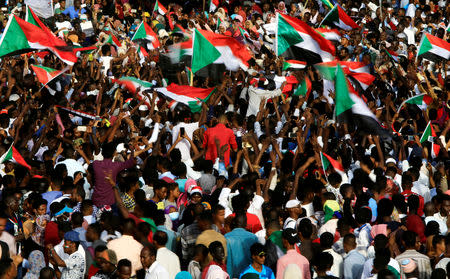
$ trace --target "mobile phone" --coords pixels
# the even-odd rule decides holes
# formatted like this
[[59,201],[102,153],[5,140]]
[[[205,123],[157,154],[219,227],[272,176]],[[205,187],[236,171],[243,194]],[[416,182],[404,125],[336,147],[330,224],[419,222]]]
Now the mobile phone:
[[77,129],[77,131],[82,132],[86,132],[87,128],[86,126],[78,126]]
[[185,135],[185,128],[184,127],[180,127],[180,135],[183,136]]
[[409,135],[407,136],[408,140],[409,141],[414,141],[414,136]]

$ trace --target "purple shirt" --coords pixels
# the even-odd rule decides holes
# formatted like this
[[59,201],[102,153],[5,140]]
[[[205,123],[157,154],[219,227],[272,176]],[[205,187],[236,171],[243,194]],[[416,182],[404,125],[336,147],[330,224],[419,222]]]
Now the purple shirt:
[[94,161],[92,164],[94,172],[95,185],[92,197],[93,202],[99,209],[105,205],[114,205],[115,201],[114,193],[110,183],[105,179],[107,172],[112,172],[112,176],[115,182],[118,173],[124,169],[130,168],[134,166],[136,161],[132,158],[124,162],[113,162],[112,159],[105,159],[101,161]]

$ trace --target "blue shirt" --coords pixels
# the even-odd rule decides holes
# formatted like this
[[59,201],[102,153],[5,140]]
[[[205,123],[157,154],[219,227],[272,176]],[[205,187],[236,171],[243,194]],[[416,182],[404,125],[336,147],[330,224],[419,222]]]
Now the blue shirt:
[[242,228],[237,228],[224,235],[226,239],[227,245],[227,271],[231,278],[238,278],[240,274],[246,267],[250,265],[251,261],[250,247],[258,241],[257,237],[253,234],[249,232]]
[[48,204],[47,205],[47,212],[45,213],[49,214],[50,212],[50,204],[56,199],[62,196],[63,195],[61,191],[51,191],[43,193],[41,195],[43,199],[47,200]]
[[344,279],[346,279],[361,278],[361,277],[363,270],[365,261],[365,257],[355,249],[350,251],[344,259]]
[[264,265],[262,265],[262,270],[263,271],[259,272],[255,269],[254,269],[252,265],[249,265],[241,274],[239,278],[240,278],[247,273],[253,273],[258,274],[260,279],[275,279],[275,277],[273,271],[268,267]]
[[175,232],[167,229],[164,225],[158,225],[157,227],[157,231],[162,231],[166,233],[168,238],[168,240],[166,244],[166,248],[172,251],[172,252],[176,252],[176,248],[177,236]]
[[87,11],[83,8],[82,8],[79,10],[75,10],[75,7],[73,6],[69,6],[69,7],[65,9],[62,13],[66,15],[69,15],[71,19],[78,18],[79,16],[79,14],[85,14],[86,12]]

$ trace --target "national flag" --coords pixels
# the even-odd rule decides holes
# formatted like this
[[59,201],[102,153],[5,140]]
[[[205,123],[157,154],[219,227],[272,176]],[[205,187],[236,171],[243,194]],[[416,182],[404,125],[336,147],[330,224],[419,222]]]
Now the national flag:
[[27,164],[23,157],[21,155],[15,147],[14,147],[12,143],[11,145],[7,151],[0,157],[0,163],[3,164],[8,161],[11,161],[21,165],[31,170],[31,166]]
[[219,0],[209,0],[209,12],[211,13],[213,12],[218,8],[219,4]]
[[392,138],[385,129],[381,125],[375,115],[371,111],[360,97],[350,91],[354,91],[342,68],[338,63],[335,80],[335,111],[337,120],[341,122],[354,123],[359,128],[373,134],[378,134],[385,140]]
[[99,48],[97,46],[83,47],[74,45],[73,48],[74,48],[73,50],[75,53],[80,52],[88,53],[92,53]]
[[167,9],[157,0],[156,1],[154,7],[153,12],[157,12],[162,15],[165,15],[167,13]]
[[322,152],[320,152],[320,156],[323,169],[325,174],[327,174],[326,173],[330,166],[332,166],[334,170],[338,173],[342,175],[345,174],[345,170],[342,164],[338,161],[334,159],[330,156]]
[[156,34],[147,23],[143,21],[139,26],[136,31],[136,32],[130,41],[134,41],[140,39],[145,39],[151,41],[152,45],[154,49],[155,49],[161,46],[159,42],[158,37]]
[[186,66],[185,68],[187,77],[188,78],[188,82],[190,86],[193,86],[193,74],[194,74],[191,69],[191,68]]
[[110,34],[108,38],[105,42],[105,44],[111,44],[116,46],[117,47],[121,47],[121,44],[119,40],[112,34]]
[[192,67],[193,74],[199,70],[210,64],[214,63],[221,55],[221,54],[212,43],[207,40],[197,29],[195,29],[193,41]]
[[[29,6],[26,7],[25,21],[41,29],[45,34],[46,40],[48,40],[48,49],[52,51],[55,55],[68,65],[73,65],[77,60],[76,54],[74,53],[73,48],[68,46],[64,41],[59,38],[45,25],[42,22]],[[27,33],[23,33],[27,36]],[[45,38],[41,38],[42,41]]]
[[389,26],[390,29],[394,31],[398,30],[397,29],[398,22],[393,16],[389,21],[385,21],[386,24],[385,25]]
[[305,61],[313,64],[326,61],[330,61],[334,59],[335,51],[334,45],[319,34],[304,22],[296,18],[278,13],[277,16],[276,26],[275,49],[277,56],[283,56],[287,59],[293,59],[301,61]]
[[[231,37],[204,30],[196,30],[195,34],[199,33],[204,37],[199,37],[202,42],[207,43],[202,39],[205,38],[207,42],[215,47],[215,49],[219,51],[220,56],[211,63],[216,64],[224,64],[227,70],[236,71],[240,68],[247,70],[249,65],[248,62],[252,57],[251,53],[245,46],[235,39]],[[169,56],[173,63],[178,63],[184,56],[193,56],[193,50],[192,45],[193,39],[180,43],[176,44],[169,48],[170,51]],[[206,61],[211,57],[205,57]],[[191,69],[195,72],[194,67]]]
[[241,36],[245,39],[249,38],[250,36],[248,32],[244,29],[239,26],[238,26]]
[[57,105],[56,106],[57,108],[61,110],[63,110],[70,114],[79,116],[80,117],[89,119],[94,120],[101,120],[101,118],[89,113],[82,111],[73,109],[68,107],[64,107]]
[[413,104],[419,106],[425,106],[431,104],[433,101],[432,97],[431,97],[425,93],[424,93],[412,97],[402,102],[397,111],[397,113],[399,113],[404,104]]
[[155,87],[155,91],[159,92],[164,96],[170,99],[179,103],[182,103],[186,105],[190,108],[192,112],[199,112],[201,109],[201,103],[207,101],[210,97],[216,90],[216,88],[200,88],[184,85],[179,85],[172,83],[166,87],[156,88]]
[[153,87],[153,84],[150,82],[141,80],[137,78],[133,77],[125,76],[126,77],[122,77],[119,79],[114,79],[111,81],[115,82],[120,85],[127,90],[132,93],[136,93],[140,87],[140,91],[143,91],[149,89]]
[[60,75],[65,72],[68,68],[62,70],[58,70],[48,67],[46,67],[38,65],[31,65],[31,67],[35,73],[37,78],[40,83],[44,85],[48,83],[52,80]]
[[312,84],[309,78],[305,77],[299,85],[294,93],[295,96],[304,96],[306,100],[308,100],[310,92],[311,92]]
[[399,57],[398,53],[397,53],[394,51],[389,49],[385,49],[386,53],[394,62],[398,63],[399,61]]
[[345,12],[339,5],[335,5],[333,9],[326,15],[320,24],[321,25],[323,24],[331,26],[335,26],[342,29],[347,30],[358,29],[359,27]]
[[220,18],[221,17],[217,17],[216,26],[216,30],[219,30],[220,25],[222,22]]
[[423,33],[417,54],[418,57],[422,57],[429,60],[439,62],[443,59],[448,60],[450,59],[450,43],[428,33]]
[[330,0],[321,0],[322,4],[329,8],[329,9],[333,9],[334,5],[332,4]]
[[323,78],[327,80],[333,81],[335,78],[337,65],[340,64],[343,71],[352,81],[356,81],[363,90],[366,90],[375,79],[375,77],[369,73],[370,71],[367,65],[361,62],[339,61],[333,61],[315,64],[314,66],[318,71]]
[[306,68],[307,64],[307,63],[303,61],[291,60],[285,60],[283,64],[283,70],[292,69],[302,69]]
[[423,143],[427,141],[431,141],[431,142],[434,140],[432,139],[436,137],[436,134],[433,127],[431,123],[431,121],[429,121],[420,139],[420,143]]
[[320,28],[316,28],[315,31],[317,32],[321,35],[326,39],[332,41],[336,41],[340,42],[341,38],[341,34],[338,29]]
[[434,159],[438,157],[440,150],[440,145],[435,143],[432,143],[431,148],[431,157]]

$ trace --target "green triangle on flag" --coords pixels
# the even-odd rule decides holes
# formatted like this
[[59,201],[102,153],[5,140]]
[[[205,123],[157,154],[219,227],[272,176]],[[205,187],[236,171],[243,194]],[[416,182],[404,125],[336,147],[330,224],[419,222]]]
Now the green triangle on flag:
[[0,157],[0,164],[2,164],[8,161],[11,161],[21,165],[29,169],[31,169],[31,166],[27,164],[23,157],[20,154],[16,148],[15,148],[12,143],[11,145],[7,151]]
[[351,99],[349,90],[348,88],[347,79],[339,63],[337,66],[335,81],[335,90],[336,116],[338,116],[344,112],[352,108],[353,105],[355,104],[353,100]]
[[299,32],[286,21],[281,14],[278,13],[277,16],[278,20],[277,35],[278,40],[277,43],[277,48],[276,50],[278,55],[282,54],[288,49],[292,46],[302,42],[304,41]]
[[12,52],[25,49],[29,49],[31,48],[28,42],[28,40],[21,27],[14,16],[15,15],[11,15],[0,40],[0,57],[8,54]]
[[431,43],[428,39],[425,33],[422,35],[422,39],[420,43],[418,52],[417,56],[423,55],[425,53],[431,50],[433,47]]
[[322,152],[320,152],[320,158],[321,156],[322,165],[325,172],[331,164],[327,157],[326,158]]
[[202,103],[207,102],[208,100],[214,92],[218,89],[214,88],[213,89],[206,98],[202,99],[201,98],[197,98],[198,101],[190,101],[189,100],[188,105],[192,113],[200,112],[202,108]]
[[192,65],[191,68],[194,74],[195,73],[207,65],[211,64],[219,58],[221,54],[214,45],[209,42],[197,29],[195,29],[193,43]]
[[432,126],[431,121],[429,121],[420,139],[420,143],[423,143],[427,141],[431,141],[433,140],[432,138],[436,137],[436,134]]
[[307,100],[309,96],[309,94],[311,91],[311,87],[312,85],[310,80],[308,79],[310,78],[305,77],[299,85],[294,93],[295,96],[305,96]]

